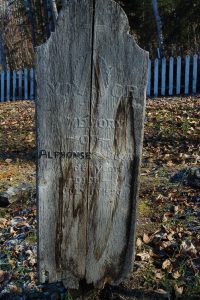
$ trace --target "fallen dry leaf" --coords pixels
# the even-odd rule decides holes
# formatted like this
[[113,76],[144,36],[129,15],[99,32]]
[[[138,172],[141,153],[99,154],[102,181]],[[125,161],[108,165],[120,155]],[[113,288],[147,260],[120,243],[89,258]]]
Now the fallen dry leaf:
[[177,286],[179,285],[175,284],[174,287],[176,297],[178,297],[182,295],[183,293],[183,289],[185,289],[181,286]]
[[177,212],[178,214],[179,209],[179,205],[174,205],[171,207],[171,211],[176,214]]
[[5,273],[3,270],[0,270],[0,283],[4,281],[4,277]]
[[7,219],[4,218],[0,218],[0,228],[4,228],[7,222]]
[[172,273],[172,277],[175,279],[176,279],[180,278],[181,274],[177,271],[176,271]]
[[162,279],[164,276],[165,275],[161,272],[156,272],[155,278],[158,279]]
[[163,203],[164,203],[164,196],[161,194],[159,194],[156,199],[155,202],[158,206],[159,205]]
[[137,238],[136,242],[136,246],[139,248],[141,247],[143,243],[141,238]]
[[174,235],[175,234],[171,233],[167,235],[167,239],[170,241],[174,240]]
[[28,223],[24,221],[25,222],[20,222],[15,225],[17,228],[24,227],[25,226],[29,226],[29,224]]
[[34,281],[35,279],[35,273],[34,272],[30,272],[29,274],[31,281]]
[[11,293],[17,293],[18,291],[18,287],[15,285],[9,285],[9,289]]
[[167,269],[168,271],[171,267],[171,263],[169,259],[166,259],[162,264],[162,269]]
[[143,236],[143,241],[146,245],[147,244],[150,242],[150,236],[149,238],[148,234],[144,233]]
[[194,256],[196,256],[197,252],[196,248],[195,247],[192,243],[193,242],[187,241],[183,241],[181,244],[180,248],[180,252],[185,253],[183,254],[188,254]]
[[157,289],[155,292],[161,295],[165,296],[169,296],[169,293],[165,290],[161,289]]
[[167,222],[169,220],[167,219],[173,216],[173,213],[169,211],[168,211],[164,213],[163,218],[163,222]]
[[4,161],[9,164],[10,163],[12,162],[12,159],[9,159],[9,158]]
[[149,261],[150,257],[149,253],[143,252],[139,253],[137,253],[136,256],[138,258],[142,261]]

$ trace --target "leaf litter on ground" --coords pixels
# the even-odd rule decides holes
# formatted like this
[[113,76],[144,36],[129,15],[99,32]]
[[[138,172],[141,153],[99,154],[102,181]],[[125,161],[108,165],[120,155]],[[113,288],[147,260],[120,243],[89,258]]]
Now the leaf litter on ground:
[[[121,285],[130,289],[135,288],[146,291],[153,290],[162,295],[167,295],[168,299],[175,297],[179,298],[183,295],[196,296],[200,295],[200,236],[199,232],[200,226],[199,193],[198,189],[190,186],[184,176],[180,176],[179,172],[190,172],[191,168],[199,168],[200,156],[199,146],[200,126],[199,122],[200,112],[200,97],[185,97],[183,98],[167,98],[147,100],[147,105],[145,123],[145,130],[139,208],[137,219],[138,226],[136,244],[136,258],[132,275]],[[37,280],[36,269],[37,265],[36,248],[36,210],[35,203],[30,202],[10,206],[0,210],[0,236],[1,250],[0,259],[1,263],[0,272],[0,296],[7,292],[14,293],[40,290],[41,288]],[[19,102],[0,104],[0,126],[1,130],[0,139],[0,192],[17,184],[24,182],[33,182],[35,178],[35,166],[34,157],[35,145],[34,102]],[[173,180],[177,173],[178,180]]]

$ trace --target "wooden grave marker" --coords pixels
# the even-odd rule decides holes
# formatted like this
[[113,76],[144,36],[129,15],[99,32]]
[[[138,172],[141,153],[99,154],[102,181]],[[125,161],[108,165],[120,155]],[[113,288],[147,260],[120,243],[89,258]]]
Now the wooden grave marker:
[[36,79],[37,83],[37,139],[38,155],[37,178],[38,210],[38,238],[39,274],[41,283],[47,280],[51,282],[62,281],[66,287],[77,289],[82,280],[100,287],[106,282],[117,284],[125,278],[131,270],[133,261],[136,217],[136,208],[139,180],[139,172],[142,148],[145,102],[147,81],[148,53],[138,47],[133,38],[128,32],[129,28],[127,17],[119,5],[110,0],[71,0],[66,2],[59,16],[55,31],[46,43],[37,49]]

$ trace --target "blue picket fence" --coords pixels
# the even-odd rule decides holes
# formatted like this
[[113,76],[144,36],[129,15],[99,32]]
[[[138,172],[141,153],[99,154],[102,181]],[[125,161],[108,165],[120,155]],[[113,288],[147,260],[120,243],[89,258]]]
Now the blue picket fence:
[[[148,73],[148,78],[147,97],[169,96],[195,94],[200,91],[200,69],[198,69],[199,63],[199,59],[197,53],[193,56],[186,55],[186,58],[176,57],[178,58],[170,57],[169,59],[163,58],[161,59],[149,60]],[[2,71],[0,74],[0,102],[20,100],[34,100],[35,96],[35,76],[33,67],[29,71],[27,68],[23,70],[13,71]]]
[[163,96],[171,96],[176,95],[178,96],[184,94],[186,95],[191,94],[196,94],[200,89],[200,75],[198,72],[199,59],[197,53],[193,56],[186,55],[184,59],[179,56],[177,58],[171,57],[167,60],[166,58],[151,60],[149,60],[148,73],[148,82],[147,95],[152,97]]
[[24,70],[12,71],[9,70],[5,71],[1,71],[0,76],[0,101],[2,102],[20,100],[33,100],[35,97],[35,77],[34,70],[32,67],[29,71],[26,67]]

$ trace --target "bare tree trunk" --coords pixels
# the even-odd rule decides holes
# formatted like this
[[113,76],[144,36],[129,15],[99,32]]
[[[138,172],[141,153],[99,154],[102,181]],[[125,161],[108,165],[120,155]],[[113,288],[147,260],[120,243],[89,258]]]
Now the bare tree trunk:
[[51,0],[50,3],[51,3],[52,13],[53,17],[54,25],[56,24],[56,21],[58,17],[58,12],[56,2],[55,0]]
[[29,21],[31,25],[31,29],[32,37],[33,48],[35,48],[36,44],[35,28],[35,24],[33,14],[33,12],[31,0],[27,0],[29,1],[24,1],[24,4],[27,9],[28,9],[28,13]]
[[1,67],[4,71],[6,65],[5,58],[4,41],[3,42],[4,27],[4,23],[6,11],[6,7],[7,5],[5,1],[1,1],[0,6],[0,61]]
[[162,28],[162,24],[160,16],[158,7],[158,3],[157,0],[152,0],[152,5],[155,18],[157,30],[158,47],[159,49],[160,55],[162,55],[163,45],[163,37]]
[[5,56],[4,49],[3,38],[3,34],[1,30],[0,33],[0,64],[3,71],[5,68]]
[[49,22],[49,14],[48,1],[46,0],[44,0],[44,9],[45,21],[46,31],[47,39],[48,39],[51,33],[51,26]]

